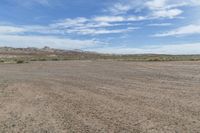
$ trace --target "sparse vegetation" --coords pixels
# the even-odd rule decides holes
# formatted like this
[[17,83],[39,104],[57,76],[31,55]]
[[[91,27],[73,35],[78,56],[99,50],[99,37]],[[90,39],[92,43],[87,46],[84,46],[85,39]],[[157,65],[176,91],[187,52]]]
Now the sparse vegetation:
[[53,61],[72,60],[109,60],[128,61],[148,61],[152,62],[165,61],[200,61],[200,55],[158,55],[154,54],[138,55],[122,55],[106,54],[102,54],[89,52],[77,51],[70,51],[46,48],[44,49],[28,48],[24,49],[20,48],[21,49],[11,48],[0,48],[0,63],[13,63],[15,62],[19,64],[22,63],[33,61]]
[[17,60],[16,63],[19,64],[25,63],[25,61],[23,60]]

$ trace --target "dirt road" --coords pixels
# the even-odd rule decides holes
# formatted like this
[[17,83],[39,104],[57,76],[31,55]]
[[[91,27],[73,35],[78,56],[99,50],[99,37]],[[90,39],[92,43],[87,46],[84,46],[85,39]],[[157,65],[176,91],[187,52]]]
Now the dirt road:
[[196,133],[200,132],[200,62],[130,62],[108,61],[67,61],[63,62],[33,62],[26,64],[0,64],[0,133],[76,133],[80,132],[87,133],[93,133],[97,132],[104,133],[126,133],[130,132],[135,133],[143,132],[152,133]]

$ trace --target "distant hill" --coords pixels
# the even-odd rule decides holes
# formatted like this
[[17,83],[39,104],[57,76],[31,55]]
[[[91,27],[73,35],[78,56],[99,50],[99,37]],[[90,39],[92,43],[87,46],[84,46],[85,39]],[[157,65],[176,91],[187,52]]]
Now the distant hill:
[[123,55],[122,55],[102,54],[93,52],[89,52],[80,50],[66,50],[56,49],[48,47],[40,48],[35,48],[31,47],[25,48],[20,48],[4,47],[0,47],[0,63],[15,62],[20,62],[39,61],[49,61],[68,60],[97,60],[101,59],[106,60],[104,59],[123,61],[200,61],[200,55],[165,55],[151,54]]
[[34,61],[49,61],[54,60],[52,61],[63,60],[83,60],[100,59],[106,59],[111,57],[111,55],[101,54],[79,50],[66,50],[50,48],[51,47],[37,48],[32,47],[24,48],[20,48],[4,47],[0,47],[0,63],[4,62],[17,62],[20,60],[27,61],[25,62]]
[[18,55],[31,54],[43,54],[41,55],[48,54],[85,54],[83,53],[88,54],[88,53],[92,54],[96,54],[95,53],[82,51],[83,50],[66,50],[56,49],[48,47],[40,48],[42,49],[38,48],[31,47],[25,48],[21,48],[5,47],[0,47],[0,54],[9,54],[13,55],[14,54]]

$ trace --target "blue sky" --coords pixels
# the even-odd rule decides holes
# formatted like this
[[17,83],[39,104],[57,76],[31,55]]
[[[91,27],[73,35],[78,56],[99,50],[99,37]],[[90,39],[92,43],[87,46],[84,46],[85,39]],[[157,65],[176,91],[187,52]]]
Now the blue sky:
[[200,54],[200,0],[73,0],[75,1],[67,0],[0,0],[0,46],[23,47],[40,47],[48,46],[53,48],[72,49],[78,49],[106,53],[129,54],[147,53],[170,54]]

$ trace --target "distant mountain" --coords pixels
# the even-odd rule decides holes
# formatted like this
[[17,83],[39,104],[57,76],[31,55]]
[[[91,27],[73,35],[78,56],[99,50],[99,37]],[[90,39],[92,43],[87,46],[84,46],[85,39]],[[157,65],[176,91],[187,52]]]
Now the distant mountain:
[[97,53],[84,51],[80,50],[66,50],[50,48],[51,47],[37,48],[32,47],[24,48],[20,48],[4,47],[0,47],[0,63],[3,62],[15,62],[20,61],[22,60],[27,62],[32,61],[47,61],[51,60],[55,61],[60,60],[85,60],[108,59],[124,61],[200,61],[200,55],[165,55],[149,54],[129,55],[121,55],[103,54]]
[[97,53],[88,52],[80,50],[64,50],[51,48],[46,46],[47,47],[41,48],[30,47],[26,48],[21,48],[5,47],[0,47],[0,54],[9,54],[13,55],[14,54],[18,55],[33,54],[43,54],[41,55],[48,54],[46,55],[51,54],[57,54],[55,55],[59,54],[57,55],[64,54],[85,54],[83,53],[87,54],[85,53],[90,54],[88,53],[92,54],[96,54]]

